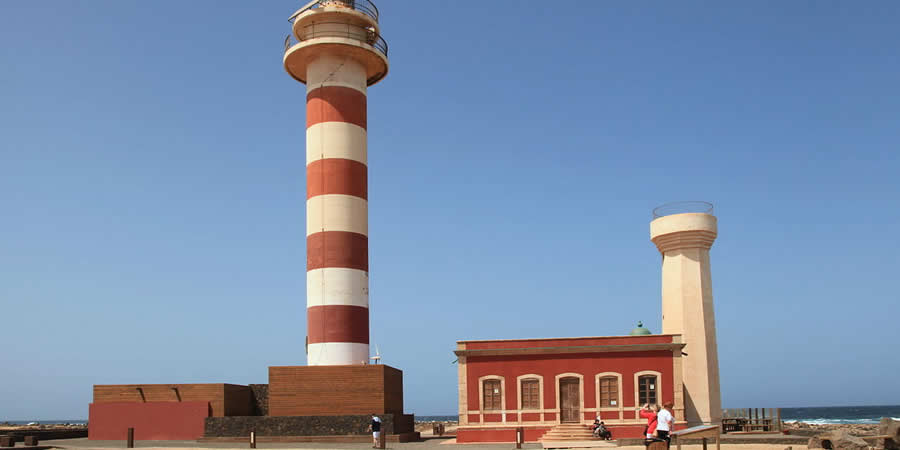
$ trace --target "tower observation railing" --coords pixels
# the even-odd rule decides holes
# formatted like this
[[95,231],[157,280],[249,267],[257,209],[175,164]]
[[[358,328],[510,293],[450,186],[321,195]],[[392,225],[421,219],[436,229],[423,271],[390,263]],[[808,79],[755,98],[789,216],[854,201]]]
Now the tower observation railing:
[[662,205],[653,210],[653,219],[676,214],[691,213],[713,214],[713,206],[711,203],[702,201],[681,201],[677,202],[673,202]]
[[374,3],[369,0],[314,0],[290,16],[288,20],[292,22],[301,14],[308,10],[326,6],[332,6],[348,8],[361,12],[378,22],[379,12]]
[[[335,22],[317,22],[304,27],[299,32],[300,42],[311,39],[330,37],[347,38],[363,42],[373,47],[382,53],[387,57],[388,53],[388,46],[386,42],[374,29],[352,24]],[[285,37],[284,46],[285,53],[296,43],[290,33]]]

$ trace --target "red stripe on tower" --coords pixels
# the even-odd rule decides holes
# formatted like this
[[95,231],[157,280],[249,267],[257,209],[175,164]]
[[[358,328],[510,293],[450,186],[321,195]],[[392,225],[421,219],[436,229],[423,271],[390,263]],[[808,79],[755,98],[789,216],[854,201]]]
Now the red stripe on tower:
[[317,159],[307,165],[307,199],[320,195],[333,194],[349,195],[367,199],[367,166],[357,161],[339,158]]
[[311,307],[307,309],[308,319],[308,329],[309,343],[346,342],[356,342],[369,344],[368,308],[354,306],[332,305]]
[[357,89],[341,86],[325,86],[311,90],[307,96],[307,127],[324,122],[345,122],[354,124],[367,129],[367,114],[366,95]]

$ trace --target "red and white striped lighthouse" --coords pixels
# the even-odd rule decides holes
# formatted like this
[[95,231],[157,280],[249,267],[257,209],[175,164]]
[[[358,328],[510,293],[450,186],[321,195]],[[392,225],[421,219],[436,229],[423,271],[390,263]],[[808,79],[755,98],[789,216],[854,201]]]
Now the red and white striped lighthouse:
[[307,365],[343,365],[366,364],[369,359],[367,149],[367,87],[383,79],[388,70],[387,45],[380,36],[377,7],[368,0],[315,0],[292,15],[292,34],[285,39],[284,65],[290,75],[307,86],[306,108],[307,234]]

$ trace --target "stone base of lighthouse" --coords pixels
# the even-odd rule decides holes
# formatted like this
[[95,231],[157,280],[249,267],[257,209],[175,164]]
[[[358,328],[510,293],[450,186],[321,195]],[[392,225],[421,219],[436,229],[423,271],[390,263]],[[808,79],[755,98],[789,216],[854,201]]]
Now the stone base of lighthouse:
[[269,366],[269,383],[267,389],[265,414],[257,416],[241,416],[206,418],[203,441],[227,441],[246,440],[252,430],[260,442],[371,442],[371,433],[367,432],[373,412],[382,419],[384,436],[388,442],[406,442],[419,440],[420,436],[414,429],[414,416],[403,412],[403,375],[401,370],[385,365],[344,365],[340,366]]

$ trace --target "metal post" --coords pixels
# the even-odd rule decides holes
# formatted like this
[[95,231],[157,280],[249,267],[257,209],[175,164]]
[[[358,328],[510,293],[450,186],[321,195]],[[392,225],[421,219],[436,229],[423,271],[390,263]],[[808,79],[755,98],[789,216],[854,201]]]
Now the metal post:
[[130,426],[127,430],[127,448],[134,448],[134,428]]
[[252,449],[255,449],[256,447],[256,435],[255,431],[251,431],[250,434],[250,443],[249,447]]
[[524,441],[524,427],[520,427],[522,426],[516,428],[516,447],[517,449],[521,449]]
[[707,450],[707,439],[708,438],[704,437],[702,439],[702,448],[703,450]]

